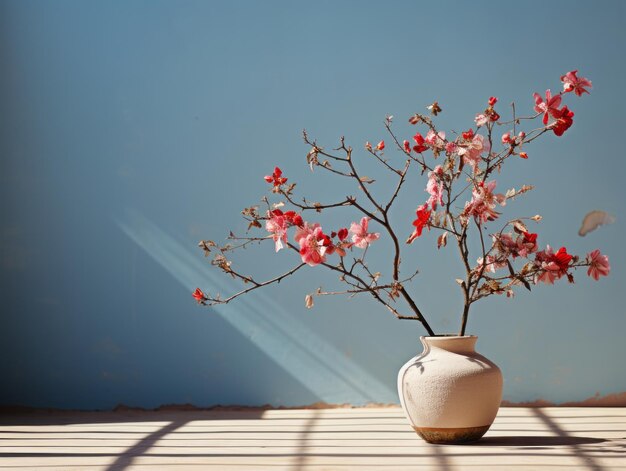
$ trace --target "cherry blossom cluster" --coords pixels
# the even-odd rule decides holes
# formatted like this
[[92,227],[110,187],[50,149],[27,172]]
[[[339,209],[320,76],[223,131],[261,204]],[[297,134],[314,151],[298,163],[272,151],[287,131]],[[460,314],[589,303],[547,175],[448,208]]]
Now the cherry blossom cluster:
[[[475,117],[476,130],[470,128],[454,140],[446,140],[446,134],[431,127],[424,138],[418,131],[413,137],[414,145],[405,139],[402,148],[407,155],[414,153],[422,155],[430,150],[435,160],[444,152],[447,158],[446,166],[436,165],[429,171],[426,191],[429,195],[428,200],[416,209],[416,218],[413,222],[414,229],[406,243],[411,243],[421,236],[425,227],[432,228],[432,217],[438,207],[444,205],[444,196],[464,165],[471,167],[471,198],[458,215],[458,222],[465,228],[471,218],[479,225],[496,220],[500,216],[499,208],[506,205],[507,195],[495,192],[496,180],[486,180],[497,163],[498,169],[507,157],[515,155],[527,160],[528,154],[520,149],[527,140],[526,132],[503,132],[500,141],[505,149],[499,153],[491,152],[492,132],[494,124],[499,124],[501,117],[495,109],[498,99],[493,96],[487,100],[488,107]],[[500,269],[509,267],[508,258],[527,257],[536,253],[535,259],[523,267],[519,274],[511,274],[511,284],[523,284],[528,274],[533,283],[543,282],[551,284],[564,276],[573,283],[573,277],[570,271],[578,261],[578,256],[565,256],[567,249],[563,247],[554,254],[549,245],[543,250],[538,252],[537,235],[519,229],[515,240],[511,234],[500,233],[493,236],[493,245],[483,257],[479,257],[478,264],[471,272],[479,278]],[[577,76],[577,71],[571,71],[561,77],[564,90],[553,96],[549,89],[545,94],[545,100],[537,93],[533,94],[536,116],[541,116],[544,127],[539,132],[550,130],[557,136],[561,136],[572,126],[574,113],[565,105],[561,107],[563,95],[572,92],[579,96],[587,92],[592,85],[588,79]],[[601,276],[607,276],[610,270],[608,258],[596,250],[587,255],[585,262],[589,267],[588,274],[596,280]],[[483,293],[514,295],[510,288],[504,290],[499,283],[486,283],[482,288]],[[409,119],[410,124],[415,125],[425,122],[418,114]],[[459,171],[450,165],[458,155]],[[487,128],[487,136],[479,132],[482,127]],[[536,130],[533,139],[539,136]],[[513,123],[518,124],[518,120],[514,118]],[[450,213],[447,217],[455,218]]]
[[[341,228],[328,234],[324,233],[319,223],[304,222],[301,216],[293,211],[282,212],[279,208],[267,212],[266,228],[275,242],[275,248],[276,252],[284,248],[283,243],[287,244],[287,228],[295,226],[294,240],[299,246],[299,252],[302,262],[310,266],[314,266],[326,262],[326,257],[336,253],[341,257],[345,257],[347,249],[354,247],[365,249],[372,242],[380,237],[380,233],[368,233],[369,217],[362,217],[359,223],[354,222],[350,225],[350,229]],[[346,240],[351,233],[351,241]]]
[[[528,185],[497,193],[494,172],[501,172],[504,163],[515,156],[528,161],[527,146],[544,134],[561,137],[573,126],[574,113],[563,102],[566,95],[573,94],[579,97],[588,93],[593,84],[574,69],[561,77],[563,89],[554,95],[549,88],[542,96],[535,92],[528,104],[536,114],[517,117],[515,105],[511,103],[513,119],[504,122],[497,108],[498,97],[488,97],[486,108],[475,115],[473,126],[458,134],[438,130],[430,116],[416,113],[408,119],[409,124],[418,128],[409,139],[398,138],[392,127],[393,116],[385,118],[385,126],[396,150],[404,157],[400,160],[387,157],[385,140],[376,140],[378,144],[365,143],[364,149],[397,178],[397,182],[386,200],[377,200],[367,188],[376,181],[360,174],[351,147],[341,138],[340,147],[330,151],[319,145],[304,132],[304,141],[311,147],[305,158],[311,170],[319,169],[335,176],[355,182],[360,194],[332,203],[320,203],[294,197],[295,184],[288,181],[279,166],[263,178],[280,201],[273,203],[264,198],[267,209],[261,211],[257,205],[245,209],[242,214],[252,228],[265,229],[265,235],[238,237],[231,232],[232,243],[220,246],[211,241],[200,241],[205,254],[214,253],[213,264],[251,286],[227,298],[208,295],[198,288],[192,295],[201,304],[225,303],[243,294],[291,276],[303,266],[323,266],[338,274],[349,287],[344,291],[317,291],[306,296],[306,306],[311,308],[313,295],[368,293],[400,319],[419,320],[430,334],[435,335],[406,286],[418,272],[405,278],[401,276],[401,249],[398,233],[411,230],[405,244],[412,244],[427,231],[438,230],[437,249],[445,247],[449,239],[456,242],[465,276],[456,280],[461,287],[464,300],[460,335],[464,335],[470,306],[480,299],[495,294],[514,295],[513,287],[522,286],[530,290],[532,284],[552,284],[563,277],[574,283],[573,269],[586,267],[588,275],[595,280],[610,273],[609,258],[596,249],[583,258],[570,254],[564,246],[555,251],[549,244],[540,249],[537,233],[531,232],[524,221],[540,222],[541,216],[510,219],[497,231],[489,232],[489,226],[499,219],[506,204],[534,188]],[[285,249],[298,253],[300,264],[271,280],[261,282],[234,269],[226,254],[234,250],[267,240],[273,241],[275,253]],[[427,175],[424,201],[417,206],[412,225],[395,227],[391,224],[389,214],[403,187],[411,167]],[[358,220],[330,232],[323,230],[320,222],[309,220],[305,214],[349,207],[361,214]],[[393,246],[388,272],[370,270],[365,259],[368,247],[382,237],[388,237]],[[471,257],[468,242],[469,237],[477,238],[481,247],[477,258]],[[427,107],[431,116],[436,117],[443,110],[437,101]],[[537,120],[542,124],[534,129],[522,130],[517,128]],[[397,303],[403,299],[411,314],[403,314]],[[375,224],[379,232],[370,231],[370,224]],[[500,126],[504,132],[495,134]]]

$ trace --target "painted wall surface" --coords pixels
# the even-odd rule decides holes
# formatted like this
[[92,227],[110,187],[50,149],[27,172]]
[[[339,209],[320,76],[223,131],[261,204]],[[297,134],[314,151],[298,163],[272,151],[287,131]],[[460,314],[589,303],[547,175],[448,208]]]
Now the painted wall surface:
[[[318,401],[337,403],[396,402],[395,377],[399,367],[419,350],[420,325],[398,321],[368,298],[323,298],[310,311],[304,307],[304,295],[333,281],[320,269],[304,270],[282,284],[225,306],[203,310],[190,297],[196,286],[228,295],[238,286],[212,269],[196,245],[201,238],[222,239],[230,230],[245,231],[240,209],[256,203],[268,188],[262,178],[277,165],[313,199],[341,197],[357,191],[307,169],[301,128],[330,147],[344,134],[363,160],[362,143],[384,138],[383,116],[395,114],[399,133],[407,138],[414,132],[405,119],[436,99],[445,111],[438,117],[440,129],[467,129],[490,95],[498,96],[501,115],[514,100],[519,112],[532,113],[532,93],[560,88],[559,76],[573,68],[594,81],[592,95],[568,101],[576,114],[573,127],[561,139],[551,135],[527,148],[530,159],[513,161],[497,178],[500,189],[532,183],[536,190],[506,206],[506,216],[541,214],[540,242],[583,254],[600,247],[611,258],[612,276],[597,283],[579,271],[574,285],[538,286],[531,294],[520,290],[512,301],[502,297],[475,305],[468,330],[479,336],[478,350],[501,365],[505,379],[505,400],[573,401],[626,390],[624,289],[626,276],[623,133],[626,2],[468,2],[118,1],[0,1],[0,199],[2,211],[0,238],[0,404],[77,408],[110,408],[119,403],[150,408],[164,403],[305,405]],[[437,331],[457,331],[462,300],[454,279],[463,272],[451,246],[437,253],[435,232],[426,234],[408,250],[404,263],[421,271],[411,288]],[[236,261],[243,269],[268,274],[293,265],[292,255],[265,246]],[[425,180],[413,180],[393,216],[410,233],[415,206],[425,200]],[[599,208],[615,215],[618,222],[581,238],[576,234],[584,213]],[[371,262],[388,268],[387,240],[371,247]],[[335,226],[358,218],[355,212],[342,215],[323,214],[319,220]]]

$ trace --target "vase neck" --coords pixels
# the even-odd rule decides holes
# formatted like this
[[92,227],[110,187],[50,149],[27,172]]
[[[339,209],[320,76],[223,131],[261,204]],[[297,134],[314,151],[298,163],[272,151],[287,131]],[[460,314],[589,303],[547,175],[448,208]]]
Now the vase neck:
[[461,353],[466,354],[475,352],[475,345],[477,340],[477,336],[451,336],[429,337],[421,336],[420,338],[425,350],[429,350],[438,349],[448,351],[454,353]]

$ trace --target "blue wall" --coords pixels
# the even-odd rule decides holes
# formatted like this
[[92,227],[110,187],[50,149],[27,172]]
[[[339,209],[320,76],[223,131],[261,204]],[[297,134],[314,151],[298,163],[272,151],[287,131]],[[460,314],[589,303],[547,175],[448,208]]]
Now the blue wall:
[[[625,254],[621,242],[625,227],[623,176],[626,172],[623,154],[625,3],[537,2],[443,2],[285,2],[0,1],[0,171],[1,231],[0,404],[105,409],[120,403],[148,407],[166,403],[299,405],[315,402],[395,402],[395,376],[399,366],[418,350],[419,325],[397,321],[370,299],[319,298],[313,311],[305,310],[303,297],[329,279],[320,269],[307,270],[280,286],[215,309],[201,309],[189,295],[196,286],[229,294],[237,287],[211,268],[195,245],[202,238],[218,239],[245,228],[238,211],[257,202],[267,187],[261,178],[277,164],[309,194],[342,197],[356,190],[335,186],[307,169],[300,133],[303,126],[322,142],[332,146],[343,133],[355,148],[383,137],[382,120],[387,113],[398,117],[399,130],[409,136],[405,118],[437,98],[444,109],[439,122],[442,129],[466,129],[491,94],[500,97],[502,115],[513,99],[521,110],[531,111],[533,92],[560,88],[559,75],[576,67],[595,82],[592,95],[569,101],[576,113],[575,124],[562,139],[551,136],[528,148],[529,160],[513,162],[498,179],[500,189],[532,183],[537,190],[507,206],[507,216],[543,214],[539,241],[582,254],[599,247],[610,256],[613,272],[598,283],[579,273],[576,285],[541,286],[512,300],[499,298],[475,305],[468,329],[479,336],[478,349],[502,366],[505,377],[505,399],[567,401],[626,390],[624,370],[626,320],[623,304]],[[461,270],[452,250],[436,253],[434,232],[414,244],[404,263],[421,268],[412,289],[437,330],[456,331],[462,298],[453,280]],[[576,234],[583,214],[601,208],[617,216],[617,223],[580,239]],[[292,264],[289,253],[274,254],[270,246],[255,252],[252,264],[264,274]],[[397,209],[396,220],[410,220],[417,203],[424,200],[424,181],[416,182]],[[374,263],[385,264],[383,240],[371,250]],[[339,225],[330,213],[321,219]],[[357,219],[348,212],[341,221]]]

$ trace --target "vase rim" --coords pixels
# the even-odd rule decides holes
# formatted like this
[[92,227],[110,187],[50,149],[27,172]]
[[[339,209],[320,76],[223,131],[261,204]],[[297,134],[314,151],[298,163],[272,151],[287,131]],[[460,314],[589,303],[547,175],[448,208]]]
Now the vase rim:
[[467,335],[461,336],[454,334],[441,334],[443,335],[429,336],[420,336],[420,339],[441,339],[450,340],[465,339],[478,338],[478,336],[476,335]]

